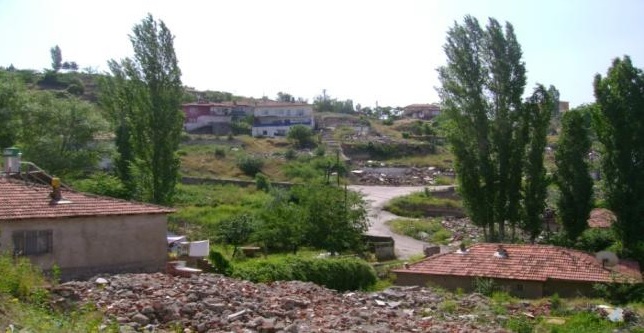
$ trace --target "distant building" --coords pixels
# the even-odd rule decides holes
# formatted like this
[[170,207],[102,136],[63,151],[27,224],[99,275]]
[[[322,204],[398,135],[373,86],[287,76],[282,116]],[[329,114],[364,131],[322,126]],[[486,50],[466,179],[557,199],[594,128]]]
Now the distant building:
[[254,120],[252,130],[253,137],[264,136],[272,137],[277,136],[286,136],[291,127],[297,125],[303,125],[313,129],[315,125],[313,113],[313,105],[302,103],[289,103],[266,101],[256,105],[253,112]]
[[428,120],[440,115],[441,111],[440,105],[436,104],[411,104],[403,108],[403,117],[408,118]]
[[254,105],[248,102],[232,102],[228,101],[219,103],[191,103],[183,104],[182,108],[185,116],[184,121],[184,129],[190,133],[204,133],[220,135],[225,135],[231,133],[231,122],[252,114]]
[[560,101],[558,106],[558,110],[560,114],[565,112],[569,111],[569,102],[567,101]]
[[527,298],[537,298],[557,293],[562,296],[590,295],[593,291],[593,283],[642,283],[642,277],[638,263],[634,261],[616,259],[612,262],[599,261],[593,254],[566,248],[548,245],[480,243],[457,251],[430,256],[421,261],[394,271],[397,285],[415,285],[424,286],[431,284],[452,290],[459,288],[472,291],[475,280],[481,278],[492,279],[496,285],[516,296]]

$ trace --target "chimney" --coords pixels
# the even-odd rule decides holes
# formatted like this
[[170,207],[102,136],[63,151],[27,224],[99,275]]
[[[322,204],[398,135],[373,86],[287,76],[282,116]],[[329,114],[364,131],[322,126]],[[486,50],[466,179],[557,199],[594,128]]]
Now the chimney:
[[499,244],[495,253],[494,254],[495,257],[500,258],[508,258],[509,255],[508,254],[507,250],[500,244]]
[[18,148],[14,147],[10,147],[3,150],[5,176],[8,176],[13,173],[20,173],[20,163],[22,154]]
[[62,195],[60,187],[61,186],[60,179],[56,177],[52,177],[51,184],[52,188],[52,192],[50,194],[51,199],[52,203],[56,203],[60,201],[62,199]]

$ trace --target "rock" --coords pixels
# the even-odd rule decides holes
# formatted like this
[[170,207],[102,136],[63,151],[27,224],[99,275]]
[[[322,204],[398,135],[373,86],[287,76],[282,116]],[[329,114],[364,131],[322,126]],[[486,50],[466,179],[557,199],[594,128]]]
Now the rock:
[[96,284],[101,285],[105,285],[109,283],[107,279],[100,277],[95,280],[95,282]]
[[142,326],[148,325],[150,323],[150,319],[146,316],[144,314],[138,313],[131,318],[131,320]]

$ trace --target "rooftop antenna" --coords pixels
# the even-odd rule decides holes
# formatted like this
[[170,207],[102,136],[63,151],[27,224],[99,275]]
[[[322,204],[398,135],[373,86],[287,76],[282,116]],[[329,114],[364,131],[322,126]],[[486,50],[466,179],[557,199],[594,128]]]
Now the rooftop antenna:
[[612,252],[608,251],[600,251],[596,253],[595,258],[601,263],[603,268],[612,267],[618,264],[619,260],[616,254]]

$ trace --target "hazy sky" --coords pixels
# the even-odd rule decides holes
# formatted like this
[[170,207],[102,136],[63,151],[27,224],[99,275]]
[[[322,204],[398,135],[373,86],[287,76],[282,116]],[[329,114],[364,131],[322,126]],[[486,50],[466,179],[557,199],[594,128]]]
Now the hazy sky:
[[491,17],[512,23],[523,50],[528,73],[528,93],[536,82],[555,85],[561,91],[561,99],[570,101],[572,106],[593,101],[592,80],[596,73],[605,73],[613,58],[628,54],[637,67],[644,68],[644,0],[489,1],[446,1],[308,0],[154,1],[116,0],[74,1],[0,0],[0,66],[37,69],[49,68],[51,63],[49,49],[56,44],[60,46],[64,61],[76,61],[82,69],[89,66],[102,71],[107,70],[106,60],[132,56],[132,48],[128,37],[134,24],[139,23],[148,12],[165,22],[175,36],[175,48],[183,74],[183,84],[202,90],[219,90],[252,97],[274,97],[280,91],[311,100],[325,89],[330,97],[353,100],[365,106],[382,105],[399,106],[439,101],[435,88],[439,85],[436,69],[446,62],[442,48],[448,28],[469,13],[484,23]]

